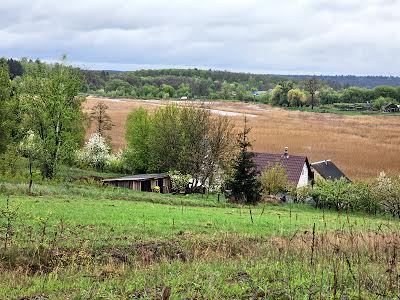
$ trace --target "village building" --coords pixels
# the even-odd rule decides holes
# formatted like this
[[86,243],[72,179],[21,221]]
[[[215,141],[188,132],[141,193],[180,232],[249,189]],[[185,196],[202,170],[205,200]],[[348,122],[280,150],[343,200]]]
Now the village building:
[[158,186],[160,189],[160,193],[169,193],[171,188],[171,179],[169,175],[165,173],[158,174],[142,174],[122,177],[118,178],[104,179],[102,183],[113,185],[118,187],[122,187],[132,189],[132,190],[150,192],[155,191],[155,187]]
[[304,187],[313,184],[314,176],[312,171],[311,166],[306,156],[289,155],[287,146],[283,154],[261,153],[254,153],[254,160],[258,172],[262,172],[277,165],[278,164],[282,166],[286,172],[287,177],[288,181],[298,188]]
[[346,181],[350,182],[352,181],[330,160],[324,160],[322,161],[316,162],[311,164],[311,166],[315,176],[315,179],[335,180],[339,180],[342,177],[346,179]]
[[393,103],[389,103],[382,106],[382,111],[385,112],[399,112],[400,110],[398,106],[399,105],[397,105]]

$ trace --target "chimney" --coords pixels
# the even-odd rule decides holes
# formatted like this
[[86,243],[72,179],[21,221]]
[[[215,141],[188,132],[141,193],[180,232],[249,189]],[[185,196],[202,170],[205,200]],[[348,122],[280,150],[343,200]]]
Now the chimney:
[[284,156],[285,158],[289,158],[288,147],[285,147],[284,152]]

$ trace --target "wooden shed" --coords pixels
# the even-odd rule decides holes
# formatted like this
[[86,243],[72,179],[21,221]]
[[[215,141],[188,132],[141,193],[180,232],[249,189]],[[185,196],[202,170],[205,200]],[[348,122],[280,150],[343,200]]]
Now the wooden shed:
[[171,179],[169,175],[165,173],[161,173],[159,174],[141,174],[128,176],[117,178],[104,179],[102,183],[109,184],[114,185],[114,186],[127,188],[135,190],[140,191],[152,192],[156,186],[160,186],[160,193],[169,193],[171,186]]

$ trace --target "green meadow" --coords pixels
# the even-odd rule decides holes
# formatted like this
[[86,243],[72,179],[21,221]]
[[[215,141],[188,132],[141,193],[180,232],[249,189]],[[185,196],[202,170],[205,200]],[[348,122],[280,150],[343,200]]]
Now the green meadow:
[[[95,183],[40,183],[34,185],[32,195],[27,195],[26,185],[7,181],[0,183],[0,249],[0,299],[164,299],[252,299],[277,299],[330,298],[395,299],[398,294],[398,281],[399,267],[397,249],[399,241],[400,222],[385,215],[372,216],[359,213],[320,210],[305,204],[241,206],[228,203],[223,196],[211,195],[162,195],[101,186]],[[7,213],[12,212],[12,217],[7,219]]]

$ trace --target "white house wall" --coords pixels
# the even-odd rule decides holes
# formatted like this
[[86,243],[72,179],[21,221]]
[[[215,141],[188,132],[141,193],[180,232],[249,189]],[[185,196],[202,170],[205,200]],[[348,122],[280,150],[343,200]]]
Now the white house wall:
[[308,170],[306,162],[303,167],[303,169],[300,177],[298,183],[297,188],[299,188],[304,187],[308,185],[308,179],[309,177]]

